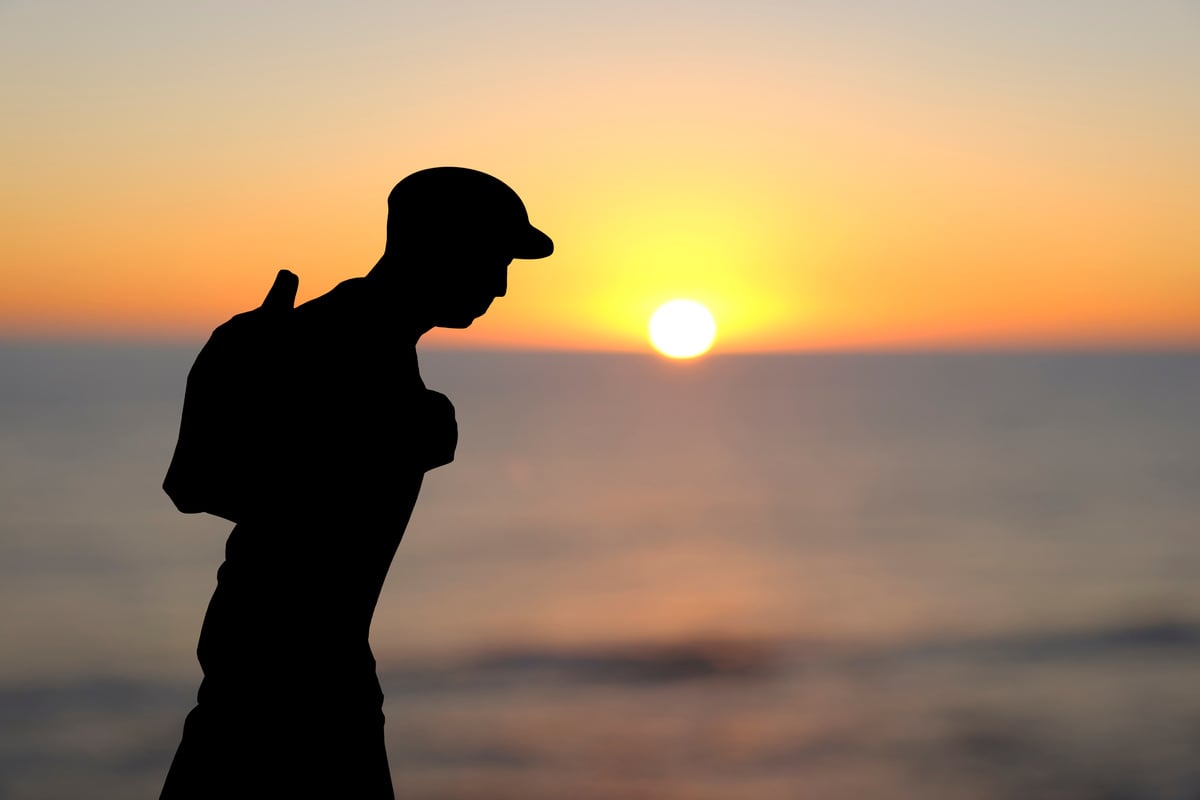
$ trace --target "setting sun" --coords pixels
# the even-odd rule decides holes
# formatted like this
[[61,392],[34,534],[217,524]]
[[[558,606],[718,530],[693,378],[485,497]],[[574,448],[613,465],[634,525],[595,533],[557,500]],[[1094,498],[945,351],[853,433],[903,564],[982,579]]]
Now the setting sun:
[[706,307],[692,300],[679,299],[667,302],[658,308],[651,317],[649,324],[649,337],[655,348],[666,357],[681,359],[690,358],[706,353],[711,346],[716,334],[715,319]]

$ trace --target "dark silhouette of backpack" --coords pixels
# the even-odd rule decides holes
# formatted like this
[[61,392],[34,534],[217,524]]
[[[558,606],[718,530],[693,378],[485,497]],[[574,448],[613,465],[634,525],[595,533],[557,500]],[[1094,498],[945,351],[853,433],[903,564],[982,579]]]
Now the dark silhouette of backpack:
[[289,270],[280,270],[260,307],[234,316],[214,331],[189,370],[177,444],[162,487],[181,513],[210,513],[236,523],[245,521],[273,494],[276,477],[273,465],[289,432],[278,410],[286,405],[282,402],[286,384],[291,320],[299,278]]

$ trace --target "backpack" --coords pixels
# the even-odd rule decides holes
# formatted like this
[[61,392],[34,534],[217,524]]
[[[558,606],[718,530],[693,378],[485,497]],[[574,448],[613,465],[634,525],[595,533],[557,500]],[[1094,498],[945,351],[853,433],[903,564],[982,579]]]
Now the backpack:
[[178,440],[162,487],[181,513],[210,513],[236,523],[244,521],[272,496],[274,472],[270,466],[289,434],[286,423],[279,414],[287,380],[290,323],[299,279],[293,272],[280,270],[260,307],[237,315],[215,329],[188,372]]

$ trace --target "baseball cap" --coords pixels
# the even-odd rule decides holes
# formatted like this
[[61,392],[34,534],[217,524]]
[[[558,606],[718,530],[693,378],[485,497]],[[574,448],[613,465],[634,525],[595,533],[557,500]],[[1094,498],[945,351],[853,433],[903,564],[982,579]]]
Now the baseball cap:
[[508,256],[519,259],[539,259],[553,254],[553,242],[546,234],[531,224],[525,206],[516,192],[501,180],[478,170],[452,166],[443,166],[421,170],[408,175],[395,186],[389,195],[387,229],[389,248],[395,245],[434,249],[467,239],[498,249]]

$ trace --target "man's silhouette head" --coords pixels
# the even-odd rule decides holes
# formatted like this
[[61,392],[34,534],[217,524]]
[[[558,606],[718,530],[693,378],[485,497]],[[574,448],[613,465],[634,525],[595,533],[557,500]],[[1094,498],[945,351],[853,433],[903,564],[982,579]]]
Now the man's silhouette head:
[[507,293],[507,268],[513,259],[538,259],[553,253],[552,239],[531,224],[525,206],[514,190],[491,175],[462,167],[437,167],[413,173],[398,183],[388,197],[387,243],[384,256],[372,272],[372,276],[399,283],[416,295],[428,320],[434,326],[464,328],[485,312],[494,298]]

